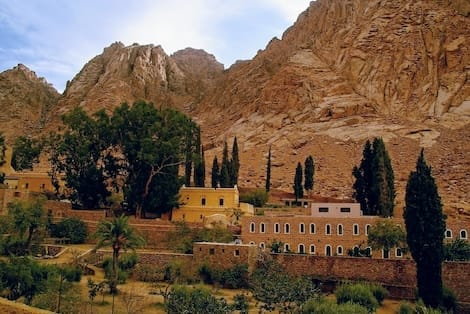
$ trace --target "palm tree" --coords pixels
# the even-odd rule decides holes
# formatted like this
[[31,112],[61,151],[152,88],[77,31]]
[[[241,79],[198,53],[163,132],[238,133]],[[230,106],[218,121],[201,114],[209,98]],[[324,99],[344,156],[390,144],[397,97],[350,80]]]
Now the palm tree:
[[95,249],[108,246],[111,246],[113,250],[112,265],[112,277],[110,281],[110,292],[114,295],[117,291],[118,267],[119,256],[121,250],[127,251],[127,249],[135,250],[135,249],[144,245],[145,241],[141,236],[135,233],[133,228],[129,224],[128,217],[122,215],[119,217],[115,217],[111,220],[104,220],[99,223],[95,235],[97,242]]

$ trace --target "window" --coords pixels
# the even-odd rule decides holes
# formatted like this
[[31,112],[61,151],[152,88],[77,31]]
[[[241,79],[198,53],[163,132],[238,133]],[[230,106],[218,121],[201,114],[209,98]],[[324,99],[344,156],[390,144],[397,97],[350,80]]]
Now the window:
[[209,250],[209,254],[212,255],[216,254],[215,253],[215,249],[214,248],[210,248]]
[[288,253],[289,251],[290,253],[290,246],[287,242],[285,245],[284,243],[284,252]]
[[384,259],[388,259],[390,258],[390,254],[389,250],[382,250],[382,254]]
[[265,250],[265,246],[264,242],[260,242],[259,245],[260,249],[264,251]]
[[305,253],[305,248],[304,244],[299,244],[298,249],[298,253],[303,254]]
[[460,230],[460,239],[467,239],[467,231],[465,229],[461,229],[463,230]]
[[305,234],[305,225],[304,223],[300,223],[299,226],[299,233],[303,234],[304,232]]
[[284,226],[284,232],[285,234],[289,234],[290,232],[290,227],[289,223],[285,223]]
[[261,222],[263,223],[260,223],[260,233],[265,233],[265,223]]
[[372,251],[371,247],[366,247],[366,249],[365,253],[367,257],[371,257],[372,255]]
[[310,245],[310,254],[315,254],[315,245]]
[[240,257],[240,252],[237,248],[234,252],[234,256],[238,257],[239,255]]
[[365,235],[368,235],[369,234],[369,230],[371,226],[372,225],[368,224],[365,226]]
[[343,235],[343,226],[342,224],[338,224],[337,227],[337,234],[339,235]]
[[343,247],[341,246],[337,246],[337,255],[343,255]]
[[347,213],[351,212],[351,209],[348,207],[342,207],[341,209],[340,207],[340,212],[343,213]]
[[21,195],[21,193],[19,192],[14,192],[14,197],[20,197]]
[[319,207],[319,212],[328,212],[329,210],[329,208],[327,207]]
[[206,205],[206,199],[204,196],[201,200],[201,205],[204,206]]
[[219,198],[219,206],[224,206],[224,199],[223,198]]
[[330,235],[331,233],[331,226],[330,224],[326,224],[325,227],[325,233],[326,235]]
[[330,256],[332,255],[331,251],[331,247],[330,245],[326,245],[325,248],[325,254],[326,256]]
[[452,230],[448,229],[447,229],[445,233],[445,237],[448,238],[452,238]]
[[252,222],[250,224],[250,233],[254,233],[255,231],[255,224],[256,223]]
[[26,183],[25,185],[25,189],[28,189],[29,187],[29,183]]
[[359,235],[359,228],[358,224],[354,224],[353,227],[353,235]]
[[255,245],[255,242],[254,241],[250,241],[249,244],[251,245]]
[[310,223],[310,232],[311,234],[315,234],[316,230],[315,225],[314,223]]
[[396,248],[395,255],[397,257],[401,257],[403,256],[402,249],[400,248]]
[[274,233],[280,233],[280,225],[279,223],[275,223],[274,226]]

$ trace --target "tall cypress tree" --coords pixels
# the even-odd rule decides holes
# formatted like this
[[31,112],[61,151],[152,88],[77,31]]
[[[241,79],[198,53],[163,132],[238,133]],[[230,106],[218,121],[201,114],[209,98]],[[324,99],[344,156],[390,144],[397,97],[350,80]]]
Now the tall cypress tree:
[[271,183],[271,145],[269,148],[267,164],[266,175],[266,183],[265,188],[268,193],[270,191]]
[[227,142],[224,143],[223,154],[222,163],[221,165],[219,179],[220,187],[227,188],[227,187],[231,187],[231,175],[230,177],[231,169],[231,163],[228,157],[228,149]]
[[204,150],[202,144],[201,145],[200,132],[197,137],[196,144],[196,148],[198,152],[198,153],[195,158],[194,165],[194,183],[196,187],[204,187],[205,183],[205,165]]
[[417,276],[418,294],[425,304],[437,308],[441,303],[443,294],[442,281],[443,240],[446,227],[445,222],[445,217],[442,211],[442,206],[437,187],[431,173],[431,167],[427,166],[424,157],[424,152],[422,149],[416,165],[416,171],[411,172],[407,183],[405,199],[406,204],[403,216],[405,221],[407,236],[407,242],[412,256],[416,263],[417,269]]
[[305,163],[305,170],[304,168],[305,176],[304,187],[306,191],[310,194],[313,190],[314,184],[314,161],[313,157],[310,155],[306,158]]
[[303,198],[303,190],[302,179],[303,173],[301,163],[299,162],[296,169],[294,180],[294,193],[296,201],[300,198]]
[[212,188],[217,188],[219,183],[219,177],[220,173],[219,166],[217,158],[217,156],[214,156],[212,167],[211,180],[211,184]]
[[231,187],[238,184],[239,171],[240,165],[239,157],[239,153],[237,141],[237,139],[235,136],[232,148],[232,154],[231,158],[229,171]]

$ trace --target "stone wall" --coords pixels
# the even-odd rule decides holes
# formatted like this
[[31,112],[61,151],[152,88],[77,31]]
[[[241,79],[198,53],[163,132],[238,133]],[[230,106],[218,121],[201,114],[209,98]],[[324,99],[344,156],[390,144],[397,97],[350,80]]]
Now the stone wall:
[[237,264],[247,264],[249,271],[254,270],[258,256],[258,248],[254,245],[246,245],[227,243],[214,243],[201,242],[193,244],[194,263],[198,265],[202,264],[206,264],[212,268],[223,269],[231,268]]

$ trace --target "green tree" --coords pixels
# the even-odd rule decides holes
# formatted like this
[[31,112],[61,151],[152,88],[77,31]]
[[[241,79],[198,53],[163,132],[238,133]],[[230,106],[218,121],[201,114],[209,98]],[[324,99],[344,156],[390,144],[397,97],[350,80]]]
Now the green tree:
[[121,250],[127,251],[129,249],[134,250],[139,247],[144,245],[145,241],[142,237],[135,233],[134,229],[129,224],[128,217],[124,216],[115,217],[111,220],[104,220],[99,222],[95,236],[97,240],[96,249],[109,246],[113,249],[112,262],[112,277],[109,284],[111,293],[114,295],[117,291],[118,273],[119,266],[118,266]]
[[201,143],[200,129],[199,128],[196,144],[197,153],[195,157],[194,166],[194,182],[196,187],[204,187],[205,185],[205,162],[204,149]]
[[366,141],[363,152],[363,157],[359,166],[353,167],[353,175],[355,179],[353,186],[354,191],[353,196],[361,205],[361,209],[365,215],[379,215],[383,217],[388,217],[393,216],[393,211],[395,195],[394,182],[394,175],[389,156],[382,138],[375,138],[372,145],[369,140]]
[[[0,134],[0,166],[2,166],[5,162],[5,158],[6,146],[4,137],[1,131]],[[0,173],[0,184],[3,184],[5,175],[4,173]]]
[[303,177],[302,167],[300,163],[301,162],[299,162],[296,168],[296,170],[294,180],[294,193],[296,201],[300,198],[303,198],[304,193],[303,190],[302,179],[303,181],[302,175]]
[[443,241],[446,228],[445,217],[442,211],[442,205],[436,184],[431,173],[431,168],[426,163],[424,156],[424,151],[422,149],[416,165],[416,170],[411,172],[407,183],[405,199],[406,206],[403,214],[406,226],[407,238],[407,242],[412,256],[416,263],[417,269],[417,277],[418,295],[427,306],[438,307],[441,303],[443,294],[442,277]]
[[64,219],[55,225],[51,229],[51,236],[59,238],[68,238],[72,244],[84,243],[88,235],[87,231],[87,227],[85,223],[81,219],[74,217],[70,217]]
[[27,170],[33,170],[33,164],[38,162],[40,154],[42,150],[42,145],[40,141],[29,137],[23,136],[19,136],[15,141],[13,148],[12,156],[11,161],[11,165],[16,171]]
[[217,156],[214,156],[212,167],[211,178],[211,187],[213,188],[217,188],[219,184],[220,180],[219,179],[220,175],[219,164],[217,158]]
[[230,162],[230,168],[229,166],[230,174],[229,172],[230,178],[230,186],[232,187],[238,184],[239,170],[240,166],[239,155],[239,151],[237,142],[237,138],[235,136],[233,143],[232,150],[232,154]]
[[470,245],[468,241],[467,240],[459,239],[455,239],[455,240],[451,242],[444,245],[444,260],[449,261],[470,261]]
[[228,156],[228,149],[227,142],[224,142],[223,154],[222,158],[222,162],[220,170],[219,181],[220,187],[225,188],[231,187],[231,179],[230,175],[231,171],[231,163]]
[[267,191],[263,189],[256,189],[249,192],[246,192],[240,195],[240,201],[243,202],[251,204],[256,207],[263,207],[266,203],[268,201],[269,195]]
[[271,145],[269,148],[267,164],[266,171],[266,182],[265,189],[268,193],[270,191],[271,185]]
[[305,174],[305,180],[304,185],[305,189],[309,194],[313,191],[314,183],[314,171],[315,173],[314,165],[314,161],[313,157],[310,155],[306,158],[305,162],[305,166],[304,170]]
[[368,234],[368,244],[372,249],[377,250],[384,250],[384,256],[388,256],[389,252],[392,248],[399,248],[403,251],[407,250],[406,249],[406,236],[400,225],[395,224],[391,219],[382,219],[372,226],[370,228]]
[[230,308],[224,298],[215,298],[207,289],[201,288],[193,288],[182,286],[173,286],[168,294],[167,298],[166,307],[167,313],[192,313],[197,314],[212,313],[216,314],[231,313]]

